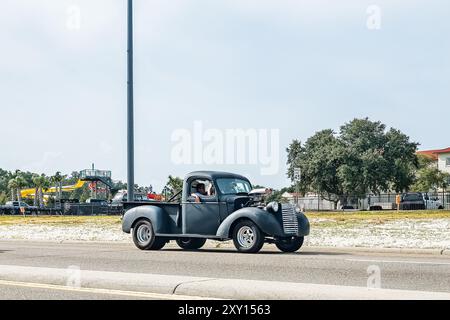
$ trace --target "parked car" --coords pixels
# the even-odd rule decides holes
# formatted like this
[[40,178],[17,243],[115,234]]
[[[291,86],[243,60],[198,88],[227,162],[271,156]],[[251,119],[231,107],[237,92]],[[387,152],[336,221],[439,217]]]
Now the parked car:
[[406,193],[401,196],[400,209],[401,210],[424,210],[426,209],[426,205],[423,194],[419,192],[411,193],[413,192],[409,193]]
[[25,209],[25,213],[32,213],[37,211],[38,209],[37,207],[28,205],[28,204],[22,201],[21,202],[17,201],[7,201],[4,206],[0,206],[0,214],[19,214],[21,213],[20,209],[23,208]]
[[428,210],[434,210],[438,209],[439,210],[444,209],[444,205],[443,204],[437,196],[433,196],[429,195],[427,193],[423,195],[427,211]]
[[[125,190],[121,190],[116,193],[117,194],[113,197],[112,202],[114,204],[120,204],[128,201],[127,196],[127,191]],[[149,201],[149,200],[146,194],[144,193],[135,193],[134,196],[134,201]]]
[[342,207],[341,205],[341,210],[345,212],[355,212],[359,210],[353,207],[355,206],[349,205],[343,205]]
[[[307,217],[292,205],[273,202],[263,205],[254,201],[250,193],[252,189],[250,181],[245,177],[230,173],[205,171],[191,173],[186,176],[183,183],[183,190],[166,202],[145,203],[141,202],[125,202],[123,207],[126,211],[122,219],[122,228],[124,232],[131,233],[136,247],[142,250],[158,250],[162,248],[170,241],[175,240],[181,248],[193,250],[201,248],[208,239],[223,241],[232,239],[235,246],[239,252],[250,253],[256,253],[263,247],[264,243],[274,243],[282,252],[295,252],[302,246],[305,236],[309,235],[310,225]],[[181,202],[172,202],[181,195]]]

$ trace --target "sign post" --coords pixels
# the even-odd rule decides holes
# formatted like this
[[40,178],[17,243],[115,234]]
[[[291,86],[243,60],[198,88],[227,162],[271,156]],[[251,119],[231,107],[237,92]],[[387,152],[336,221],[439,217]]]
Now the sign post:
[[127,187],[128,201],[134,201],[134,108],[133,85],[133,5],[132,0],[128,0],[128,38],[127,44],[128,48],[127,59],[128,72],[127,75],[128,79],[127,84]]
[[298,206],[299,198],[299,185],[301,181],[301,168],[299,167],[295,167],[294,170],[294,174],[295,192],[295,202],[296,206]]

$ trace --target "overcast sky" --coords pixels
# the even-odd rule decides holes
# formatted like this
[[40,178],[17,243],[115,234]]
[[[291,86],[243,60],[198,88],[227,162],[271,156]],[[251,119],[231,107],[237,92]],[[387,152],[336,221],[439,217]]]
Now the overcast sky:
[[[316,131],[326,128],[338,130],[340,125],[356,117],[368,117],[399,129],[421,144],[421,149],[449,147],[450,86],[450,3],[445,0],[418,1],[312,0],[213,0],[135,0],[135,86],[136,138],[136,183],[161,189],[169,174],[182,176],[190,171],[200,169],[218,169],[246,174],[256,183],[277,187],[287,184],[284,149],[294,137],[304,141]],[[58,170],[67,173],[88,168],[93,161],[98,168],[112,170],[114,179],[126,179],[126,0],[3,0],[0,12],[0,115],[0,167],[11,170],[18,169],[52,173]],[[200,163],[178,165],[173,159],[174,132],[194,131],[196,120],[205,130],[216,129],[225,134],[227,129],[279,130],[279,171],[263,176],[260,162],[233,165]],[[381,10],[381,20],[371,20],[378,15],[371,5]]]

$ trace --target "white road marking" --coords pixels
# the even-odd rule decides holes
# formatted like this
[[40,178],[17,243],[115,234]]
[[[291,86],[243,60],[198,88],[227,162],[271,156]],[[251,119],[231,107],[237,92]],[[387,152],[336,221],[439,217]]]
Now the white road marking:
[[22,287],[40,289],[54,290],[74,292],[99,294],[124,296],[142,298],[152,299],[167,300],[210,300],[211,298],[188,296],[179,295],[171,294],[161,294],[144,292],[119,290],[81,287],[81,288],[58,285],[54,285],[46,284],[12,281],[0,280],[0,285],[7,286]]
[[412,261],[392,260],[386,260],[366,259],[344,259],[347,261],[360,262],[364,262],[383,263],[388,263],[407,264],[416,264],[435,265],[450,265],[450,263],[443,262],[439,262],[419,261]]

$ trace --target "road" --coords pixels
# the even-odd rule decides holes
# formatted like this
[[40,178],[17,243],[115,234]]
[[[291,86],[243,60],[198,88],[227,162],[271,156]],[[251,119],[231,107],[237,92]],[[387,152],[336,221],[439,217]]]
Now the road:
[[[233,249],[206,249],[195,252],[183,251],[173,247],[160,251],[139,251],[131,244],[71,243],[56,243],[8,241],[0,241],[0,265],[65,269],[74,266],[81,270],[117,272],[131,274],[139,273],[214,278],[281,281],[292,283],[325,284],[330,285],[366,287],[370,271],[379,271],[380,287],[387,289],[394,289],[441,292],[450,292],[450,255],[384,253],[355,251],[350,249],[337,249],[304,247],[300,252],[293,254],[282,254],[273,246],[266,245],[264,250],[257,255],[239,254]],[[5,283],[0,282],[0,299],[15,298],[89,299],[131,298],[156,299],[165,297],[145,294],[135,294],[130,290],[101,292],[68,290],[60,287],[42,287],[14,281]],[[37,279],[31,283],[40,283]]]

